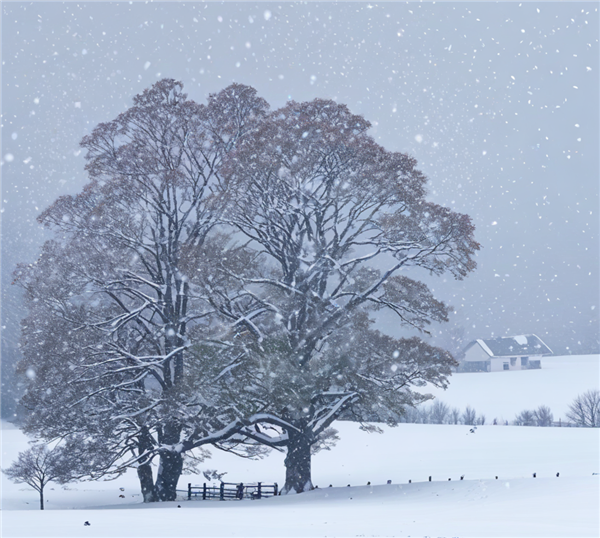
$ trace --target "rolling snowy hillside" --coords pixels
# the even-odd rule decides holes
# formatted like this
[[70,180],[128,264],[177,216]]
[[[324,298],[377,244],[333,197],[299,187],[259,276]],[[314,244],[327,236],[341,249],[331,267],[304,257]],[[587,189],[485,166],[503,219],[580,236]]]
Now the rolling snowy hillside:
[[491,423],[495,417],[500,422],[505,420],[512,421],[516,414],[526,409],[534,409],[541,405],[549,406],[557,422],[560,417],[564,422],[568,407],[576,396],[588,390],[600,388],[600,357],[596,355],[575,355],[567,356],[543,357],[542,368],[537,370],[467,373],[454,374],[450,379],[450,386],[446,391],[429,386],[424,390],[452,407],[457,407],[463,410],[468,404],[480,414],[485,414],[487,423]]
[[[384,434],[367,434],[356,423],[336,423],[341,440],[331,451],[322,451],[313,458],[313,480],[319,489],[299,495],[243,502],[180,501],[158,505],[142,505],[135,473],[131,472],[114,481],[84,482],[60,486],[51,484],[47,492],[47,511],[39,512],[37,493],[23,485],[15,485],[2,476],[2,536],[254,536],[491,536],[498,537],[561,536],[599,536],[599,508],[600,436],[599,429],[480,426],[472,432],[469,426],[404,424],[394,428],[383,427]],[[505,382],[514,372],[495,383],[491,374],[464,374],[453,378],[454,384],[445,394],[447,402],[459,406],[457,385],[462,383],[460,396],[477,409],[489,413],[484,402],[492,403],[510,418],[514,409],[532,407],[529,392],[543,391],[543,384],[563,382],[575,393],[597,387],[597,356],[576,358],[586,366],[570,377],[569,361],[554,359],[555,367],[532,372],[528,384],[530,391],[509,391]],[[250,461],[216,451],[203,466],[228,473],[223,479],[234,482],[283,482],[283,453],[274,452],[262,460]],[[10,424],[2,424],[2,466],[8,465],[27,444],[26,438]],[[203,476],[183,476],[179,488],[204,482]],[[538,402],[558,406],[558,399]]]

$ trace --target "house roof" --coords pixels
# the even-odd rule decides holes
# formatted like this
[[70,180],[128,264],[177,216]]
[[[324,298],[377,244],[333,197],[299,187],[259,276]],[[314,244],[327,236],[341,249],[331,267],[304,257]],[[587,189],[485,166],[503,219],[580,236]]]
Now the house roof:
[[465,351],[474,345],[478,344],[488,356],[493,357],[535,356],[547,355],[552,353],[551,349],[536,335],[516,335],[518,336],[496,338],[494,339],[479,339],[469,344]]

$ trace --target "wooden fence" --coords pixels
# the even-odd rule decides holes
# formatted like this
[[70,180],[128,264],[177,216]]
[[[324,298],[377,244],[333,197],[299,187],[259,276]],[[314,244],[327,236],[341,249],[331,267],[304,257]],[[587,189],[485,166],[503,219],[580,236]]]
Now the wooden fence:
[[244,498],[251,499],[259,499],[278,495],[278,484],[264,484],[260,482],[255,484],[231,483],[221,482],[219,486],[211,486],[204,483],[203,486],[194,486],[190,483],[188,484],[187,495],[188,500],[194,499],[211,500],[243,500]]

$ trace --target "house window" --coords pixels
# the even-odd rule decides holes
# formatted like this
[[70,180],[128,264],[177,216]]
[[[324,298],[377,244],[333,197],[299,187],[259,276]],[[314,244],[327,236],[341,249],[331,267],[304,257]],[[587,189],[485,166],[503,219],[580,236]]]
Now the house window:
[[514,358],[510,358],[510,364],[511,366],[515,366],[516,364],[516,357]]
[[521,357],[521,366],[523,367],[527,367],[528,365],[528,357]]
[[508,362],[504,362],[503,365],[503,370],[509,370],[509,364]]

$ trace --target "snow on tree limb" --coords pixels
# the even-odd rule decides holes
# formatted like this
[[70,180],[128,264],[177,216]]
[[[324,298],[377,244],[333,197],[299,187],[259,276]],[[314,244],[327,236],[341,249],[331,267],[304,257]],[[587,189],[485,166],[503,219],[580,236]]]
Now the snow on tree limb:
[[[61,197],[40,215],[39,221],[57,231],[55,240],[45,244],[37,264],[19,267],[16,277],[25,290],[30,315],[24,322],[22,371],[34,371],[22,404],[32,409],[26,429],[47,438],[59,436],[76,440],[81,454],[103,451],[111,457],[87,469],[91,473],[121,472],[128,464],[137,468],[145,500],[171,500],[187,452],[208,444],[251,456],[259,445],[287,449],[285,493],[310,487],[311,448],[336,440],[329,426],[339,417],[396,424],[407,407],[429,398],[410,389],[429,382],[445,388],[453,361],[450,354],[415,338],[397,339],[374,329],[373,312],[389,312],[399,325],[423,332],[430,323],[447,321],[449,307],[436,300],[426,285],[406,275],[420,270],[462,279],[475,269],[474,255],[479,248],[470,218],[426,201],[426,177],[417,169],[415,158],[380,147],[368,134],[370,123],[334,101],[290,102],[276,112],[248,86],[233,84],[199,105],[186,97],[180,82],[165,78],[134,98],[134,106],[82,139],[90,182],[79,195]],[[153,482],[151,462],[160,458],[159,477]]]

